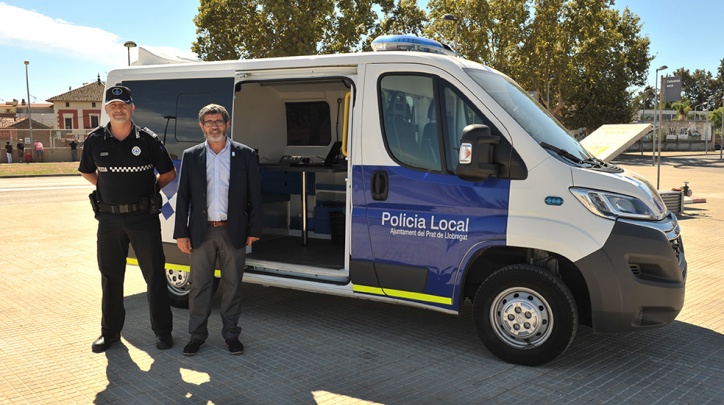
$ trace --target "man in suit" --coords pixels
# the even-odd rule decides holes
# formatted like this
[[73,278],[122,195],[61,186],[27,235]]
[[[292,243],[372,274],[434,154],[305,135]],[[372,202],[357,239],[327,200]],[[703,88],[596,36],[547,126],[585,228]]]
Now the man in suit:
[[174,237],[180,250],[190,254],[190,259],[189,330],[191,337],[182,354],[189,356],[195,355],[208,337],[207,325],[212,303],[215,265],[218,254],[221,273],[220,287],[223,295],[220,308],[223,326],[222,335],[231,354],[241,354],[245,348],[239,340],[241,329],[238,325],[241,309],[241,282],[245,265],[246,245],[250,246],[261,237],[262,220],[260,178],[256,153],[252,148],[232,140],[226,136],[230,123],[229,114],[223,106],[211,104],[202,108],[199,113],[199,125],[206,138],[205,142],[184,151],[182,159],[177,195]]

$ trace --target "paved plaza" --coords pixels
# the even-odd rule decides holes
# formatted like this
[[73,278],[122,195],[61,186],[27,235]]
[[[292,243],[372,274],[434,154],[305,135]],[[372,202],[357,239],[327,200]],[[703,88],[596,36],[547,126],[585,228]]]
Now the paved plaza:
[[[138,267],[128,266],[125,287],[127,317],[121,342],[102,354],[91,353],[91,343],[100,333],[100,278],[95,259],[95,222],[86,196],[90,190],[79,176],[56,178],[0,178],[0,217],[3,223],[0,262],[0,404],[371,404],[724,404],[724,163],[717,153],[678,154],[664,155],[660,175],[661,190],[679,187],[688,181],[696,199],[706,199],[706,203],[688,204],[680,219],[689,267],[685,307],[675,322],[667,327],[635,333],[596,335],[583,326],[570,349],[555,361],[539,368],[506,364],[487,352],[474,331],[469,302],[459,317],[409,307],[250,285],[244,287],[241,339],[247,349],[242,356],[230,356],[221,337],[217,300],[209,322],[210,338],[197,356],[184,358],[181,351],[187,340],[187,310],[173,308],[176,346],[166,351],[158,351],[150,328],[144,282]],[[645,176],[655,185],[658,172],[649,155],[629,154],[614,162]],[[22,192],[14,188],[33,185]]]

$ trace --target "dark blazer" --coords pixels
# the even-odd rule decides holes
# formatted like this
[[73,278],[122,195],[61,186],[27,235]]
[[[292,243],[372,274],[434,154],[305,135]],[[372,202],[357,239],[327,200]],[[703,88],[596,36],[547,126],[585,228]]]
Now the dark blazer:
[[[230,172],[228,201],[227,230],[234,247],[238,249],[244,247],[248,236],[261,237],[262,225],[262,215],[260,181],[257,155],[254,150],[240,143],[231,141]],[[204,241],[208,224],[207,207],[206,146],[202,143],[184,151],[182,159],[176,204],[174,238],[190,237],[192,248],[198,248]]]

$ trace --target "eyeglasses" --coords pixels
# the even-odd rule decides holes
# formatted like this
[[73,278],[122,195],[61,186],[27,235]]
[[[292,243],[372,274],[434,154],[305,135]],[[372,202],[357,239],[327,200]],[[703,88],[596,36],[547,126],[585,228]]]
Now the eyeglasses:
[[204,121],[203,123],[204,127],[209,128],[213,126],[217,127],[221,127],[225,125],[226,122],[223,120],[216,120],[210,121],[212,120],[208,121]]

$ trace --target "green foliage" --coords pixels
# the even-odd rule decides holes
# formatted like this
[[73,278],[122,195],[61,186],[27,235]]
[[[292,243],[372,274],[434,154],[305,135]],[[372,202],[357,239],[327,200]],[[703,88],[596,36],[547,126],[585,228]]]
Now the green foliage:
[[654,109],[659,94],[658,90],[648,85],[645,89],[639,92],[635,95],[632,103],[635,110],[644,109]]
[[566,102],[567,109],[561,113],[564,123],[569,127],[580,127],[597,128],[602,124],[629,122],[634,108],[629,88],[643,85],[648,66],[652,58],[648,55],[649,39],[640,35],[641,26],[639,18],[626,8],[621,14],[610,8],[612,0],[573,0],[565,3],[563,28],[567,41],[566,53],[568,60],[566,67],[566,81],[561,84],[561,96]]
[[700,105],[715,97],[717,85],[717,80],[713,78],[711,72],[700,69],[696,69],[692,74],[688,69],[680,68],[673,72],[673,76],[680,76],[682,79],[682,87],[683,97],[690,100],[692,105]]
[[427,20],[427,16],[423,10],[418,7],[416,0],[401,0],[397,2],[391,0],[380,2],[382,16],[378,24],[373,27],[371,35],[369,35],[364,50],[370,50],[369,45],[374,38],[381,35],[404,34],[410,34],[420,36],[423,34],[423,27]]
[[[528,90],[535,90],[544,104],[550,99],[549,108],[570,128],[586,127],[595,128],[606,123],[629,122],[633,110],[650,103],[653,93],[644,94],[635,102],[629,88],[643,85],[652,58],[649,54],[649,39],[641,34],[640,18],[628,10],[618,11],[612,8],[614,0],[429,0],[426,13],[413,0],[200,0],[199,12],[194,21],[197,27],[197,39],[192,48],[203,60],[215,60],[366,51],[372,39],[381,34],[412,34],[430,37],[451,45],[456,42],[459,54],[468,59],[488,65],[510,76]],[[455,22],[442,19],[448,13],[458,18]]]
[[715,131],[721,134],[722,123],[722,119],[723,111],[724,107],[719,107],[709,113],[709,119],[713,124]]
[[373,25],[372,1],[366,0],[359,1],[349,0],[295,0],[282,2],[274,0],[201,0],[198,14],[193,21],[197,27],[197,39],[191,48],[204,60],[223,60],[228,59],[273,57],[354,51],[361,42],[362,38]]
[[682,100],[672,103],[672,108],[676,110],[679,120],[686,120],[689,112],[693,109],[691,108],[689,99],[682,99]]

